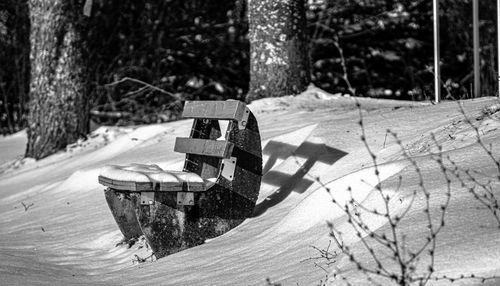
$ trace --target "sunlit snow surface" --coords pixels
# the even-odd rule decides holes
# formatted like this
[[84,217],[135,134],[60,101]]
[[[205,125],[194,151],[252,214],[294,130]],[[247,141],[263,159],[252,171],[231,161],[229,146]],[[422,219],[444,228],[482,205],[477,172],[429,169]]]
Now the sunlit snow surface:
[[[115,246],[122,238],[106,204],[97,176],[105,164],[155,163],[163,169],[182,170],[183,154],[172,153],[175,137],[189,135],[191,120],[186,120],[165,124],[129,128],[100,127],[88,139],[42,161],[20,160],[26,144],[25,132],[0,139],[0,238],[0,285],[266,285],[266,279],[284,285],[316,285],[328,275],[334,285],[343,285],[332,278],[337,268],[352,285],[370,285],[363,274],[359,273],[346,257],[338,256],[335,263],[324,270],[314,264],[322,261],[307,259],[319,255],[311,246],[326,248],[331,240],[326,222],[330,221],[343,233],[344,241],[362,257],[368,253],[350,228],[343,213],[331,203],[332,197],[342,203],[352,198],[346,188],[351,187],[356,200],[371,208],[380,208],[384,205],[374,187],[378,182],[370,156],[360,139],[359,115],[354,99],[325,95],[316,89],[299,96],[258,101],[250,106],[257,117],[263,140],[265,173],[254,216],[224,235],[208,241],[204,244],[155,261],[137,264],[135,255],[146,258],[151,253],[142,241],[129,248],[125,245]],[[465,123],[456,102],[436,105],[368,99],[360,99],[366,136],[373,153],[377,155],[383,190],[395,200],[390,209],[395,214],[404,210],[414,189],[418,189],[418,176],[392,136],[387,135],[386,128],[398,133],[404,146],[420,166],[426,187],[432,194],[430,213],[437,213],[445,196],[446,184],[439,167],[428,153],[437,151],[432,146],[431,131],[450,157],[461,166],[479,171],[486,176],[499,176],[496,167],[476,142],[474,130]],[[439,275],[474,274],[484,276],[500,275],[500,230],[491,214],[455,181],[452,185],[452,200],[446,214],[446,226],[438,237],[435,267]],[[477,120],[485,107],[498,104],[498,100],[491,98],[463,102],[463,108],[477,126],[486,145],[492,143],[495,156],[499,157],[500,127],[499,114]],[[401,228],[409,246],[418,245],[424,237],[427,223],[423,214],[425,200],[419,195]],[[373,229],[388,230],[388,226],[381,217],[367,216],[366,223]],[[479,284],[478,280],[465,280],[457,283],[469,285]],[[496,194],[500,197],[500,188],[497,183]],[[500,285],[499,280],[486,283]]]

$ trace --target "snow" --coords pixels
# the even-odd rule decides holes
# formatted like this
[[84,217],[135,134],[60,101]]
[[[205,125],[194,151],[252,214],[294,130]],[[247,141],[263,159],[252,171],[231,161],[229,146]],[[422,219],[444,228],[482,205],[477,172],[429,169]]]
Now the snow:
[[[376,176],[373,167],[363,169],[340,178],[316,190],[303,200],[287,214],[286,218],[279,223],[279,228],[275,231],[285,233],[292,231],[299,233],[304,232],[313,227],[319,222],[325,222],[338,218],[345,213],[340,209],[332,207],[332,198],[336,200],[340,205],[344,205],[352,198],[361,203],[368,195],[375,185],[377,185],[379,179],[382,181],[398,173],[408,165],[402,162],[395,163],[384,165],[379,167],[380,175]],[[351,186],[356,186],[355,192],[351,194],[347,189]],[[326,191],[326,188],[330,189],[331,194]],[[379,204],[383,201],[379,200]]]
[[[161,186],[157,184],[165,183],[172,187],[173,186],[181,186],[185,183],[187,183],[187,187],[194,186],[202,187],[200,190],[205,188],[207,183],[211,185],[216,182],[216,178],[208,178],[207,182],[197,174],[178,170],[164,170],[155,164],[142,164],[132,163],[132,164],[120,166],[116,165],[108,165],[102,168],[99,174],[100,177],[110,180],[105,186],[118,189],[123,189],[123,183],[152,183],[152,186]],[[130,190],[127,186],[126,190]]]
[[[446,194],[446,182],[431,153],[436,151],[430,133],[434,133],[445,154],[462,167],[478,171],[485,178],[495,178],[499,171],[491,159],[477,142],[476,133],[463,119],[458,103],[446,102],[436,105],[386,100],[360,99],[367,141],[378,162],[379,177],[377,177],[370,154],[360,139],[359,113],[354,98],[332,96],[312,88],[300,96],[259,100],[249,106],[258,119],[263,141],[265,173],[254,216],[246,220],[238,227],[201,245],[152,262],[137,263],[134,256],[147,257],[152,252],[142,243],[115,246],[122,238],[104,199],[103,188],[97,181],[98,175],[106,171],[106,165],[153,164],[164,170],[182,170],[183,154],[172,153],[175,137],[188,137],[191,120],[131,128],[102,127],[93,132],[88,140],[71,146],[65,151],[36,162],[20,160],[27,144],[25,132],[0,138],[0,274],[4,285],[266,285],[266,278],[283,285],[316,285],[328,275],[331,280],[336,268],[354,285],[370,285],[345,256],[340,255],[334,265],[325,268],[327,272],[314,264],[322,261],[307,259],[319,255],[311,246],[326,248],[331,240],[326,222],[331,222],[342,232],[344,241],[362,257],[367,253],[347,222],[344,213],[332,203],[332,198],[341,204],[353,198],[369,208],[382,210],[383,202],[374,187],[382,180],[384,194],[392,196],[391,214],[399,214],[408,207],[412,191],[419,188],[419,177],[395,140],[385,129],[396,132],[404,147],[421,168],[426,188],[432,195],[430,210],[436,216]],[[446,214],[446,226],[439,235],[435,263],[437,274],[448,275],[473,274],[487,276],[500,275],[500,231],[492,214],[455,180],[452,184],[452,199]],[[499,157],[500,124],[499,115],[495,110],[499,99],[483,98],[461,102],[461,106],[478,129],[484,144],[491,144],[494,156]],[[405,233],[409,248],[418,246],[425,237],[427,223],[423,211],[425,204],[424,196],[417,196],[411,210],[402,222],[401,233]],[[384,219],[362,212],[369,227],[380,232],[390,230]],[[459,285],[478,285],[478,280],[462,280]],[[500,280],[492,280],[489,285],[500,284]],[[331,251],[338,251],[332,242]],[[384,251],[379,245],[374,251]],[[500,190],[496,183],[495,194]]]
[[[159,166],[155,165],[133,164],[122,166],[112,165],[108,165],[101,171],[99,175],[112,180],[122,181],[137,182],[151,182],[150,177],[156,174],[157,175],[163,172],[163,171]],[[172,175],[169,179],[176,179]]]

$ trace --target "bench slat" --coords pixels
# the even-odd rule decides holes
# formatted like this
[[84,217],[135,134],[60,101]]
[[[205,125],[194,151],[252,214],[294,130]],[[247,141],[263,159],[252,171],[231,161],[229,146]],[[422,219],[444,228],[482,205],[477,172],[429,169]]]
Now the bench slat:
[[211,140],[194,138],[180,138],[176,138],[174,150],[175,152],[193,154],[209,156],[221,158],[230,158],[234,145],[233,143],[226,141]]
[[110,188],[118,190],[135,191],[135,192],[146,191],[152,190],[152,183],[148,182],[132,182],[128,181],[114,180],[101,176],[99,176],[98,179],[99,183]]
[[[124,180],[114,179],[101,175],[98,178],[99,183],[116,190],[136,192],[145,192],[143,191],[152,192],[203,192],[215,183],[208,181],[197,181],[197,177],[201,180],[197,174],[182,172],[175,172],[174,175],[177,176],[182,175],[177,179],[180,181],[162,181],[158,182],[154,181],[148,182],[139,182],[128,180]],[[166,174],[172,174],[167,171]]]
[[183,112],[182,116],[185,118],[204,118],[208,119],[231,120],[239,121],[243,118],[245,111],[246,105],[242,102],[234,100],[230,100],[226,101],[186,101]]

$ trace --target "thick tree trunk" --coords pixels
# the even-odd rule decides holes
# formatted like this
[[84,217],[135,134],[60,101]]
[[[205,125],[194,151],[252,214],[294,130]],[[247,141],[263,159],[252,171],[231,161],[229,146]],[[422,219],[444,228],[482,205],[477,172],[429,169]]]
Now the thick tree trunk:
[[276,97],[299,93],[305,90],[310,80],[310,74],[305,6],[305,0],[248,0],[250,55],[250,86],[247,101],[265,97]]
[[26,156],[39,159],[54,153],[88,133],[89,123],[89,102],[86,87],[86,76],[83,52],[82,29],[82,5],[78,5],[77,0],[29,0],[31,27],[31,67],[30,100],[28,122],[28,140]]

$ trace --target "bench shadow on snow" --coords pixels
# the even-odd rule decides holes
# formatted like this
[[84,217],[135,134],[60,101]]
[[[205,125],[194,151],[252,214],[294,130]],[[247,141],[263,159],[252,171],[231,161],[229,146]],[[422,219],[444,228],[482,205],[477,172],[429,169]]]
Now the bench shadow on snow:
[[[256,205],[252,217],[256,217],[261,215],[269,209],[283,201],[293,191],[300,194],[304,192],[315,182],[315,178],[307,175],[316,162],[321,162],[330,166],[349,153],[333,148],[321,143],[305,142],[296,150],[294,151],[297,147],[289,144],[275,141],[270,141],[263,150],[263,154],[270,155],[263,169],[264,175],[262,179],[262,183],[276,186],[279,188],[260,203]],[[286,155],[292,153],[291,159],[296,158],[298,165],[300,161],[306,160],[294,174],[288,174],[274,170],[270,170],[278,159],[287,159]]]

